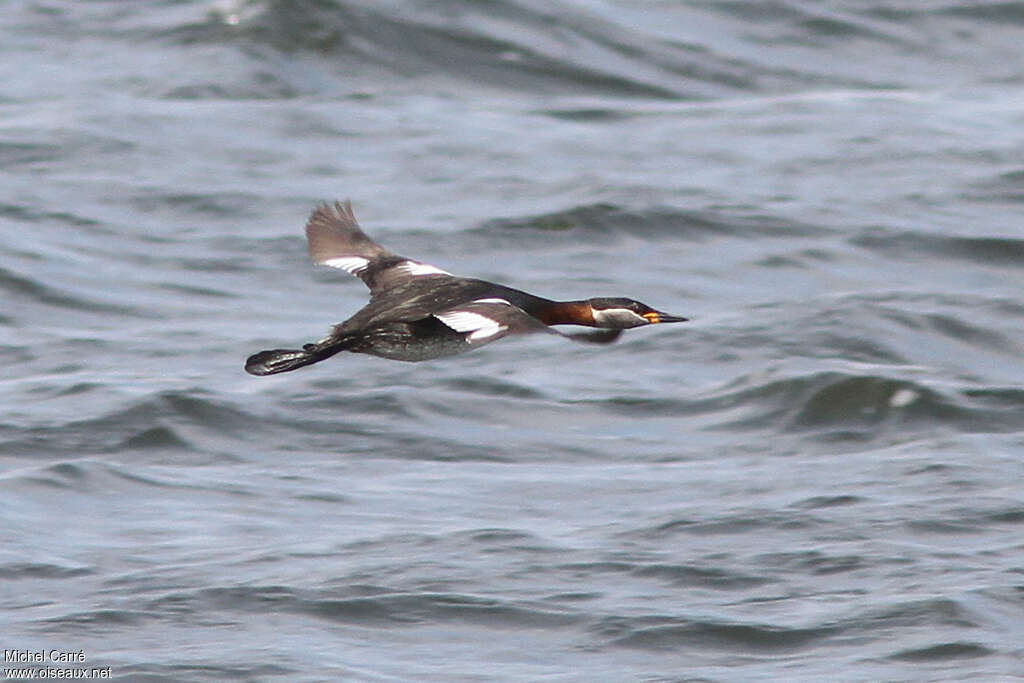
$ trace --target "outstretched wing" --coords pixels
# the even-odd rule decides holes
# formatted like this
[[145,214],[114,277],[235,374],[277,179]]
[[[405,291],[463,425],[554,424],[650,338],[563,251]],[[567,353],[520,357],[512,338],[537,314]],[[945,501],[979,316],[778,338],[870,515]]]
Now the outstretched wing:
[[433,316],[455,331],[467,334],[466,341],[473,346],[478,346],[512,334],[526,334],[539,332],[561,336],[575,341],[589,343],[610,343],[619,337],[620,330],[604,330],[592,333],[565,334],[545,324],[503,298],[481,298],[435,314]]
[[307,222],[306,231],[310,256],[315,264],[339,268],[358,277],[375,293],[400,285],[420,277],[453,277],[450,273],[428,264],[396,255],[375,242],[362,231],[354,215],[350,202],[346,199],[345,203],[335,202],[333,206],[325,203],[316,208]]
[[614,343],[621,335],[624,330],[618,329],[603,329],[590,332],[567,333],[557,332],[562,336],[574,341],[582,343],[601,344],[607,344]]

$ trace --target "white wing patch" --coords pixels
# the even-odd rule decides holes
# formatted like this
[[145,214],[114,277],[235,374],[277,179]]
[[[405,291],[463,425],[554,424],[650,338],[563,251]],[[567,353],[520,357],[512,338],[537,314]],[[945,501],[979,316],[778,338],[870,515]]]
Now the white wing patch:
[[410,260],[406,260],[392,267],[402,273],[414,276],[435,275],[452,275],[449,272],[428,264],[418,262]]
[[[433,316],[456,332],[469,333],[467,341],[482,341],[506,331],[509,327],[483,314],[464,310],[453,310]],[[502,304],[511,306],[510,302],[503,299],[491,298],[476,300],[467,305],[478,304]]]
[[445,313],[437,314],[433,316],[457,332],[470,333],[467,340],[476,341],[488,338],[504,331],[507,327],[483,315],[466,311],[452,311]]
[[348,257],[338,257],[329,259],[322,261],[322,265],[343,269],[347,272],[353,275],[358,275],[369,265],[369,260],[365,258],[356,256],[350,256]]

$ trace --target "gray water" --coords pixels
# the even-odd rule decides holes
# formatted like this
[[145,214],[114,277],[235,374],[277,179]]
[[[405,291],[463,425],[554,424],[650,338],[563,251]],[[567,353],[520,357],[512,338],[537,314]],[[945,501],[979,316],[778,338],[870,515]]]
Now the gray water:
[[[82,667],[107,667],[115,680],[907,681],[1008,680],[1024,676],[1024,3],[988,0],[503,1],[42,1],[7,3],[0,15],[0,632],[2,649],[82,651]],[[317,201],[351,198],[365,230],[398,253],[554,298],[630,296],[693,321],[630,331],[613,347],[578,346],[555,338],[508,338],[465,356],[413,365],[350,354],[280,377],[248,377],[241,366],[251,352],[315,340],[367,301],[359,281],[309,265],[301,227]]]

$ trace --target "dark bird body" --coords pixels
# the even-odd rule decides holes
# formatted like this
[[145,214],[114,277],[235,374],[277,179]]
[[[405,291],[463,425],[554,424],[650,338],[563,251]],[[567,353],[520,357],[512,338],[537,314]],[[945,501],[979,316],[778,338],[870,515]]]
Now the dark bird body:
[[[580,342],[607,343],[615,340],[623,329],[655,323],[680,322],[686,319],[662,313],[631,299],[599,298],[577,301],[554,301],[498,284],[476,279],[458,277],[427,264],[395,255],[371,240],[359,227],[348,201],[317,207],[305,227],[311,256],[315,264],[339,267],[363,280],[370,289],[370,302],[345,322],[335,325],[329,337],[298,349],[265,350],[248,358],[244,369],[254,375],[276,374],[314,363],[344,351],[368,354],[401,361],[422,361],[459,354],[510,334],[541,332],[558,334]],[[583,325],[605,329],[589,333],[563,334],[550,326],[562,324]]]

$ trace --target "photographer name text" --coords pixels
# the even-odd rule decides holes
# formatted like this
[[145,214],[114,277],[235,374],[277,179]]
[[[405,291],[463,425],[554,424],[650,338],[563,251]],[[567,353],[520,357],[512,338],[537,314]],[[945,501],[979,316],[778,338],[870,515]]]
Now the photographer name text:
[[84,650],[68,651],[54,649],[48,650],[12,650],[4,649],[4,663],[85,663],[85,657]]

